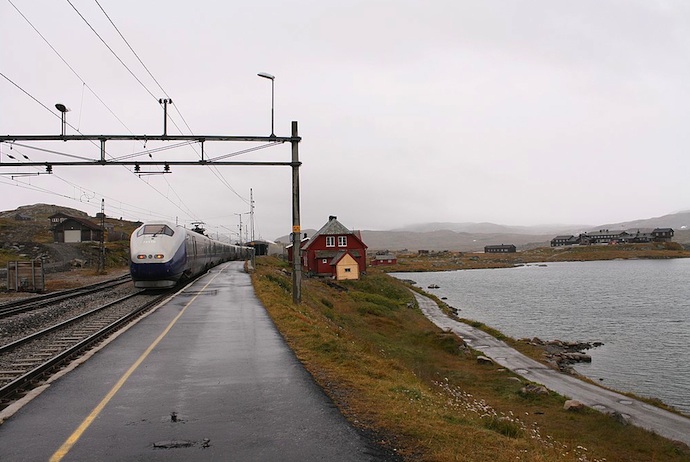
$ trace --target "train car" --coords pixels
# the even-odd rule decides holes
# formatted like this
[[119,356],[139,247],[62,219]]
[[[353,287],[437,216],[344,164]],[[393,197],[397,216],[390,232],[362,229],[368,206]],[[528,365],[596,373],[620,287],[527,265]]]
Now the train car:
[[252,257],[254,249],[219,242],[211,239],[205,235],[165,221],[157,221],[143,224],[133,232],[130,241],[130,272],[136,288],[170,288],[181,282],[188,280],[223,262],[231,260],[244,260]]

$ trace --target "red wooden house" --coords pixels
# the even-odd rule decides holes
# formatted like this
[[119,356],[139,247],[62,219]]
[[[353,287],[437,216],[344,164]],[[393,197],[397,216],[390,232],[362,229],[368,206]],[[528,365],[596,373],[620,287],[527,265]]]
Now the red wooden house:
[[[341,224],[335,216],[330,216],[328,222],[308,240],[303,240],[301,244],[301,255],[302,269],[306,275],[325,276],[330,276],[339,280],[346,279],[358,279],[360,275],[366,271],[366,251],[367,247],[362,240],[361,235],[358,231],[351,231]],[[292,248],[288,247],[288,256],[292,260]]]

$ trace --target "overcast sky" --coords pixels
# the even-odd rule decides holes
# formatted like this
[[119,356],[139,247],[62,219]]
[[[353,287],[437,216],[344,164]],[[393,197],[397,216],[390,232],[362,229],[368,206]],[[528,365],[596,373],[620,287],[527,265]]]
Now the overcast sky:
[[[157,98],[172,97],[168,134],[268,136],[271,128],[271,83],[256,73],[275,74],[275,133],[289,137],[291,120],[299,123],[302,228],[320,228],[332,214],[351,229],[384,230],[421,222],[491,222],[509,225],[566,223],[595,225],[657,216],[690,209],[690,4],[686,1],[473,1],[457,0],[401,1],[182,1],[98,0],[106,15],[95,0],[0,0],[0,134],[60,134],[57,102],[69,106],[67,134],[163,134],[163,111]],[[22,177],[0,176],[0,211],[40,202],[64,205],[96,214],[104,197],[107,215],[142,220],[163,218],[182,223],[203,220],[211,232],[237,232],[240,218],[247,227],[251,188],[255,200],[255,235],[271,239],[291,232],[291,168],[285,167],[175,167],[171,174],[139,177],[123,166],[95,167],[55,167],[53,175]],[[65,154],[98,159],[97,143],[21,143],[61,152],[57,154],[2,143],[0,160],[68,161]],[[148,151],[165,143],[114,142],[107,145],[109,159],[140,153],[133,159],[149,160]],[[290,145],[284,144],[232,157],[227,160],[290,161]],[[248,142],[206,144],[206,157],[215,157],[262,145]],[[199,146],[151,153],[155,160],[198,159]],[[108,17],[151,72],[155,81],[128,48]],[[36,172],[27,167],[2,167],[0,173]]]

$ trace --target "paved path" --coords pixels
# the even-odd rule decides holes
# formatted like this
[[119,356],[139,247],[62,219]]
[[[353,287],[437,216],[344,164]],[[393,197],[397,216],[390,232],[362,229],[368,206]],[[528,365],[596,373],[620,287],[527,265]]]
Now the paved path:
[[0,426],[0,461],[93,461],[106,460],[129,461],[335,461],[364,462],[386,459],[384,455],[349,424],[306,371],[286,344],[254,293],[249,276],[242,271],[242,262],[232,262],[213,269],[120,335],[74,370],[45,386],[43,391]]
[[606,413],[618,412],[632,424],[649,430],[670,439],[680,441],[690,445],[690,419],[661,409],[623,395],[580,380],[573,376],[561,373],[533,360],[511,348],[505,343],[480,330],[450,318],[444,314],[433,300],[415,293],[416,298],[423,313],[435,324],[442,329],[451,331],[462,338],[469,346],[483,353],[502,366],[533,382],[539,383],[556,392],[571,399],[577,400],[590,407]]

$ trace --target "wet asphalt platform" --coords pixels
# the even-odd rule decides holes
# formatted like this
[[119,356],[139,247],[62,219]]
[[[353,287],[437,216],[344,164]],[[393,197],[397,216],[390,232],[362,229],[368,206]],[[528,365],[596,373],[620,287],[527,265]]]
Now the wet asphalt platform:
[[242,262],[231,262],[215,268],[102,348],[82,364],[50,384],[0,426],[0,461],[367,461],[385,458],[349,425],[291,352],[254,294],[248,275],[242,271]]

